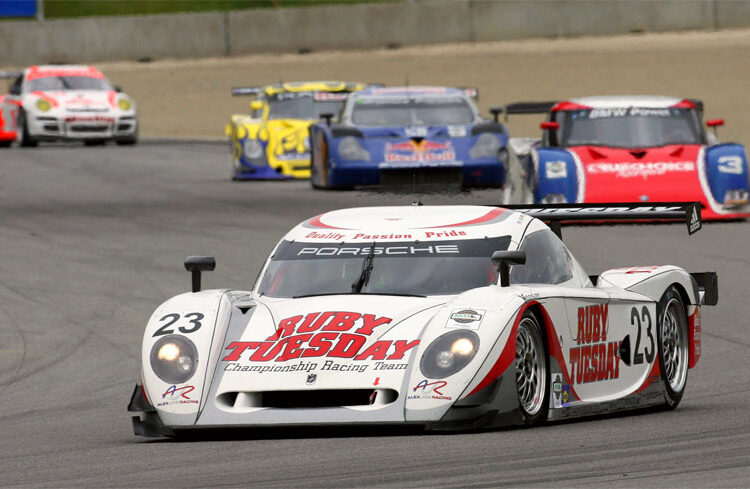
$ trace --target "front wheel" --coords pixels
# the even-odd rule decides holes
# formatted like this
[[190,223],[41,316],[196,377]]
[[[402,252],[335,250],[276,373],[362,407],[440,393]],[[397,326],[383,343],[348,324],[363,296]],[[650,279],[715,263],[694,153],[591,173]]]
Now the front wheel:
[[688,335],[688,322],[685,307],[679,293],[674,287],[670,287],[664,294],[659,302],[659,320],[657,330],[658,343],[659,347],[658,354],[659,365],[664,386],[664,396],[666,404],[669,409],[675,409],[680,402],[686,386],[688,371],[689,342]]
[[515,360],[517,390],[520,410],[526,425],[536,425],[546,420],[548,411],[550,378],[546,348],[542,329],[535,315],[530,311],[525,311],[519,325],[516,340],[516,351]]
[[18,138],[19,146],[24,147],[35,147],[38,145],[38,141],[29,134],[27,121],[25,111],[21,110],[18,116],[17,123]]

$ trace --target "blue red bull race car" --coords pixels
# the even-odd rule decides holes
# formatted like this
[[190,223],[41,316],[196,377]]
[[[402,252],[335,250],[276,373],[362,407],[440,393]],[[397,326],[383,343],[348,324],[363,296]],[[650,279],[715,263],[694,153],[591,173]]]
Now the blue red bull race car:
[[316,188],[348,188],[356,186],[425,183],[457,183],[464,187],[505,187],[508,133],[506,127],[496,119],[501,108],[491,109],[495,121],[482,118],[474,102],[477,93],[476,89],[461,89],[441,87],[377,87],[349,94],[338,124],[331,124],[331,114],[326,114],[322,121],[310,127],[312,162],[311,185]]

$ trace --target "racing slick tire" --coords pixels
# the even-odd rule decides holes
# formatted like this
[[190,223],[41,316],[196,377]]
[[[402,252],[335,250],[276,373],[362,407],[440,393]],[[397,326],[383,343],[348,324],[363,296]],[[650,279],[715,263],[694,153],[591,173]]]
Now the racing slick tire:
[[550,381],[549,360],[543,331],[537,318],[533,312],[526,310],[523,315],[519,324],[516,339],[516,353],[515,357],[516,383],[520,411],[525,425],[536,425],[545,421],[548,415],[550,388]]
[[120,137],[115,139],[116,144],[119,145],[134,145],[137,143],[138,137],[138,130],[136,125],[136,129],[133,134],[133,135],[125,137]]
[[38,141],[29,134],[25,111],[24,110],[20,110],[17,121],[18,131],[18,138],[19,146],[24,147],[35,147],[38,145]]
[[667,409],[675,409],[681,401],[687,382],[689,354],[688,322],[685,307],[680,293],[672,286],[667,290],[659,301],[657,313],[659,318],[657,326],[658,358],[663,386],[663,392]]

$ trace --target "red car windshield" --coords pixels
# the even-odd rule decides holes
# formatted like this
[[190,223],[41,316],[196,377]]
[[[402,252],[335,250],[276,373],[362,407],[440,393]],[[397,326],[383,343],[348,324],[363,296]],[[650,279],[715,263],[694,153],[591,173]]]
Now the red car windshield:
[[676,108],[648,108],[631,107],[621,108],[590,109],[558,112],[554,118],[560,125],[561,147],[592,145],[625,148],[644,148],[678,144],[704,144],[705,138],[698,113],[694,109]]

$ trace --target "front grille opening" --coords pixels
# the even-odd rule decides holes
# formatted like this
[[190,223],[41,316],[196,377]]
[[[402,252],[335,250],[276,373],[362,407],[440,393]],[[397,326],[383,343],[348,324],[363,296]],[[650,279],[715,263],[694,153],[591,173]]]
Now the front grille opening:
[[250,408],[284,408],[288,409],[301,408],[314,408],[360,406],[383,406],[394,402],[398,397],[398,392],[392,389],[330,389],[326,390],[265,391],[257,392],[226,392],[219,395],[216,400],[220,407],[238,410]]

